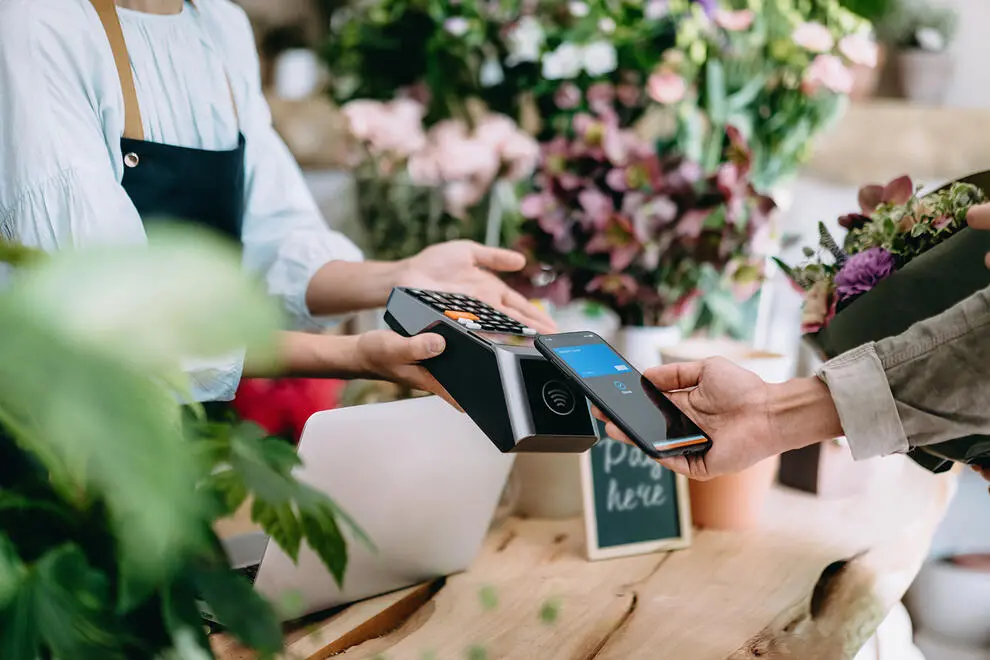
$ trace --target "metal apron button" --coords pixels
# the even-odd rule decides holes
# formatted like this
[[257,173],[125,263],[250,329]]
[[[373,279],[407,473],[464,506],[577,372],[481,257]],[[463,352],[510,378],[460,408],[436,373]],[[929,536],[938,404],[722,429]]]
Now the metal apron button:
[[124,163],[127,167],[132,168],[137,167],[140,161],[139,157],[135,152],[130,152],[125,155],[123,159]]

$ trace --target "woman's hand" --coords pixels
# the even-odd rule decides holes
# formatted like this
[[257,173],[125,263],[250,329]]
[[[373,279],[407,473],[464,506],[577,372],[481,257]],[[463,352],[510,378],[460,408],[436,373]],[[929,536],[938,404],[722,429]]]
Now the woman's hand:
[[503,282],[495,273],[520,271],[526,264],[525,256],[515,251],[493,247],[484,246],[472,241],[456,240],[431,246],[405,261],[398,283],[402,286],[464,294],[477,298],[542,333],[556,332],[556,325],[549,315]]
[[357,336],[354,370],[357,376],[394,382],[416,389],[431,392],[440,396],[459,409],[461,409],[440,384],[419,362],[440,355],[445,349],[445,340],[441,335],[426,333],[407,338],[389,330],[375,330]]
[[[818,379],[799,379],[778,385],[767,384],[756,375],[723,358],[713,358],[703,362],[671,364],[646,370],[644,376],[662,391],[712,439],[712,446],[704,456],[664,458],[661,462],[665,467],[694,479],[703,480],[742,470],[779,453],[841,435],[841,426],[829,393]],[[609,436],[621,441],[630,442],[620,430],[595,409],[595,415],[607,423],[606,430]]]
[[[990,202],[970,208],[967,215],[967,219],[969,226],[975,229],[986,230],[990,230]],[[985,262],[988,268],[990,268],[990,252],[985,256]]]

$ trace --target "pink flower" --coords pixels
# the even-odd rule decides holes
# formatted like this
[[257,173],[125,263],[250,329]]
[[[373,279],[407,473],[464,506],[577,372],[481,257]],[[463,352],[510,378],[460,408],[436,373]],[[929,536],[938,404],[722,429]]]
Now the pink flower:
[[481,142],[497,151],[502,150],[505,143],[514,137],[518,130],[515,122],[505,115],[497,114],[488,114],[481,119],[475,129],[474,137]]
[[878,60],[879,50],[877,45],[869,36],[862,34],[852,34],[844,37],[839,41],[838,48],[842,55],[853,64],[871,68],[875,68],[878,64]]
[[834,40],[828,29],[820,23],[814,22],[807,22],[798,26],[794,31],[791,38],[800,46],[812,52],[819,53],[825,53],[831,50],[834,45]]
[[520,202],[519,209],[521,215],[527,219],[533,219],[537,218],[543,214],[549,205],[545,196],[539,193],[530,193],[524,197]]
[[732,293],[738,302],[744,302],[751,299],[760,289],[764,280],[763,262],[747,260],[743,258],[737,258],[730,262],[726,268],[725,275],[730,283]]
[[532,137],[522,131],[516,130],[502,146],[502,157],[507,165],[506,178],[512,181],[519,181],[528,177],[533,173],[539,161],[540,153],[540,146]]
[[683,77],[671,72],[659,72],[651,75],[647,82],[647,91],[649,95],[655,102],[666,105],[670,104],[674,104],[682,100],[686,94],[687,86]]
[[498,154],[492,147],[477,139],[470,138],[457,140],[447,140],[437,145],[436,159],[439,163],[443,178],[447,181],[459,181],[467,179],[473,179],[483,182],[486,186],[492,182],[498,174],[501,164]]
[[628,178],[626,170],[623,168],[613,168],[607,172],[605,179],[608,187],[617,192],[625,192],[628,188]]
[[701,234],[705,221],[712,212],[709,210],[693,209],[684,213],[680,220],[676,223],[676,230],[679,235],[691,239],[697,239]]
[[852,91],[855,79],[852,71],[843,63],[839,57],[832,55],[824,54],[816,56],[806,71],[802,85],[802,90],[809,96],[815,94],[823,88],[838,94],[848,94]]
[[466,215],[469,209],[480,202],[484,194],[483,189],[466,181],[455,181],[445,186],[443,194],[445,205],[445,210],[452,216],[456,218],[463,219]]
[[359,99],[345,104],[341,110],[345,118],[348,122],[351,134],[360,141],[368,141],[384,118],[385,112],[384,104],[374,101]]
[[593,188],[587,188],[578,193],[578,201],[591,225],[602,229],[607,223],[610,216],[614,213],[615,209],[614,205],[611,199],[600,191]]
[[433,187],[439,185],[442,181],[442,176],[439,164],[430,153],[423,151],[412,154],[408,162],[407,169],[411,180],[416,186]]
[[717,25],[728,31],[743,31],[748,29],[752,24],[755,17],[753,11],[746,9],[733,11],[721,9],[715,11],[714,19]]
[[581,91],[575,84],[567,82],[560,86],[554,94],[554,102],[557,107],[562,110],[570,110],[575,108],[580,104],[582,96]]
[[590,107],[598,113],[610,107],[615,99],[615,88],[610,84],[606,82],[600,82],[592,85],[587,92],[586,97]]

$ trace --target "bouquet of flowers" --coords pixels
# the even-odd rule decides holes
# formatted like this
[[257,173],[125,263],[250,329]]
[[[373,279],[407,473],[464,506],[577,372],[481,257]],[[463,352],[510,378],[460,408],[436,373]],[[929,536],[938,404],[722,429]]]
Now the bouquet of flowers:
[[[974,231],[965,226],[968,208],[986,201],[990,185],[990,172],[984,172],[949,184],[922,197],[906,175],[884,186],[870,185],[859,190],[859,211],[839,218],[840,225],[849,231],[841,245],[832,237],[823,224],[819,224],[820,244],[817,249],[806,249],[807,262],[794,267],[777,262],[805,296],[802,325],[805,335],[826,359],[869,342],[900,334],[913,324],[936,315],[990,284],[990,271],[985,267],[984,256],[990,249],[989,233]],[[990,438],[967,438],[911,452],[916,461],[931,469],[946,469],[948,460],[969,459],[976,440],[987,442]]]
[[[388,102],[356,100],[341,108],[359,146],[353,161],[358,187],[359,214],[365,235],[364,247],[374,258],[391,260],[405,258],[432,244],[456,238],[484,241],[487,228],[500,213],[499,182],[517,182],[530,177],[540,154],[537,143],[504,115],[481,113],[475,116],[473,123],[457,119],[445,120],[426,130],[423,125],[424,106],[412,99],[398,99]],[[490,203],[486,209],[481,209],[486,198]]]
[[676,44],[664,53],[653,74],[654,99],[677,112],[677,133],[672,143],[710,172],[720,165],[727,125],[740,131],[753,151],[753,181],[757,189],[765,192],[794,172],[810,154],[812,142],[838,118],[854,85],[853,67],[876,67],[879,51],[872,37],[870,23],[842,7],[839,0],[819,0],[811,3],[794,0],[749,0],[732,2],[707,13],[684,1],[669,3],[677,29]]
[[[428,123],[463,115],[465,102],[476,98],[492,110],[512,116],[523,124],[524,109],[536,108],[537,122],[546,123],[556,114],[558,101],[567,107],[576,94],[600,82],[614,90],[611,98],[620,101],[628,116],[637,116],[647,106],[644,85],[662,52],[674,44],[675,25],[670,21],[668,1],[616,2],[609,0],[551,0],[543,3],[530,0],[438,0],[429,3],[387,0],[350,5],[335,12],[325,55],[334,73],[333,94],[341,104],[356,98],[389,99],[398,90],[408,92],[426,103]],[[700,5],[711,8],[714,1],[706,0]]]
[[766,229],[773,201],[754,192],[748,181],[749,155],[734,131],[732,159],[711,176],[704,176],[698,164],[677,156],[660,155],[652,142],[640,139],[633,131],[621,128],[615,115],[603,110],[598,115],[582,114],[575,116],[573,138],[558,137],[545,145],[533,192],[521,200],[521,213],[525,217],[518,245],[538,266],[527,272],[524,288],[533,295],[546,296],[559,305],[578,298],[598,301],[615,310],[626,325],[655,325],[679,320],[700,294],[699,287],[707,269],[721,274],[741,301],[750,298],[761,285],[763,259],[756,250]]

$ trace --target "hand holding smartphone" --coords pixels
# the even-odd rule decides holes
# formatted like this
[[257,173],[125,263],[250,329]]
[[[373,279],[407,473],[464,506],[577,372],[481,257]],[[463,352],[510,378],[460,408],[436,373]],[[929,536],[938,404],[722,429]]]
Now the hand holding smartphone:
[[655,459],[705,453],[712,445],[710,438],[667,397],[631,366],[603,339],[595,333],[583,331],[538,336],[534,344],[537,350],[561,371],[568,380],[577,387],[645,453]]

